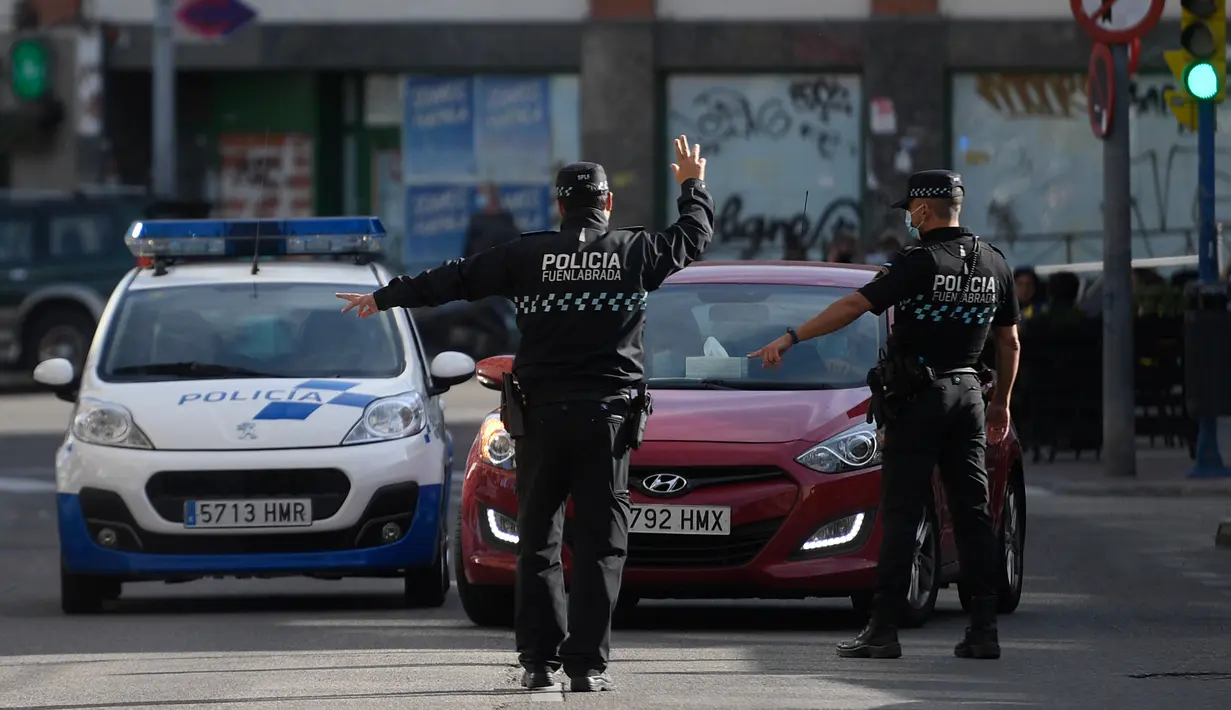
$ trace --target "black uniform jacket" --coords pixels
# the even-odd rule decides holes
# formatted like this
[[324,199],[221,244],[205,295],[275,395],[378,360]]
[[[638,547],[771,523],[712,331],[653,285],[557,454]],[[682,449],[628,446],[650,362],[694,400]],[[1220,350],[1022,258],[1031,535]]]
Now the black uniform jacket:
[[609,394],[640,383],[644,376],[643,328],[647,293],[658,289],[667,277],[698,259],[713,237],[714,203],[701,180],[687,180],[681,187],[678,220],[664,231],[656,234],[637,226],[608,230],[599,213],[567,219],[559,231],[526,233],[517,241],[499,245],[468,258],[454,260],[413,277],[399,276],[374,294],[378,308],[436,306],[455,300],[475,301],[492,295],[509,298],[516,308],[521,340],[513,370],[529,400]]
[[1001,251],[963,227],[945,227],[925,232],[920,245],[903,248],[874,280],[859,290],[871,302],[873,314],[878,315],[895,306],[894,336],[899,345],[923,358],[924,362],[938,371],[970,367],[978,363],[991,328],[1011,326],[1020,321],[1019,309],[1014,290],[1014,277]]

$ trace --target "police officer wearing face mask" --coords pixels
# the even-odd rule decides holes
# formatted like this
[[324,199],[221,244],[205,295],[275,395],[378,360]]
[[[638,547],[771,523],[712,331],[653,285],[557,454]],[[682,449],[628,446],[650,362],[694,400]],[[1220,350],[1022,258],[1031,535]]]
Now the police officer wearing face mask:
[[[573,691],[600,691],[614,688],[607,672],[611,622],[628,547],[630,503],[628,487],[629,449],[639,447],[651,407],[644,383],[643,335],[647,292],[657,290],[666,278],[699,258],[713,238],[714,204],[704,184],[706,161],[684,135],[675,140],[675,177],[680,186],[679,219],[662,233],[652,233],[640,227],[609,228],[613,199],[603,167],[593,163],[573,163],[560,170],[555,184],[562,223],[559,231],[528,233],[518,240],[410,277],[401,276],[373,294],[337,294],[362,318],[393,307],[413,308],[500,295],[513,301],[522,338],[502,399],[503,424],[516,441],[519,544],[516,581],[516,639],[526,689],[553,687],[552,673],[563,666]],[[566,605],[560,553],[566,497],[571,496],[574,504],[571,589]]]
[[[989,508],[989,484],[984,461],[986,437],[996,444],[1008,433],[1010,395],[1017,371],[1019,348],[1017,325],[1020,318],[1012,274],[1001,252],[961,226],[958,219],[964,190],[959,174],[935,169],[914,174],[908,179],[908,197],[892,205],[906,211],[905,222],[919,245],[905,247],[867,285],[748,357],[761,357],[766,366],[776,366],[792,344],[839,330],[869,310],[878,315],[895,306],[895,320],[885,356],[868,376],[873,395],[870,415],[884,428],[881,509],[883,535],[878,567],[878,585],[869,624],[854,640],[837,645],[842,657],[898,658],[902,654],[896,628],[906,609],[916,529],[932,496],[931,475],[938,463],[958,542],[963,584],[972,591],[971,624],[955,650],[957,657],[994,659],[1000,656],[996,623],[999,552]],[[991,382],[991,371],[980,372],[979,360],[990,331],[995,335],[998,350],[994,396],[985,409],[981,384]]]

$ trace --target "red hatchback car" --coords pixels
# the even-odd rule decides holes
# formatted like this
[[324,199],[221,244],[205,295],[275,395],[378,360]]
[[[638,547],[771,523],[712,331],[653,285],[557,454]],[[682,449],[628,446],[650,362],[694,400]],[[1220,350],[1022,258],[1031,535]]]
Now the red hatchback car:
[[[869,392],[864,380],[888,334],[889,318],[867,314],[837,333],[793,347],[778,370],[765,369],[745,356],[872,279],[874,267],[812,263],[701,262],[676,274],[648,298],[645,346],[647,377],[655,402],[644,445],[632,454],[630,481],[633,508],[621,603],[628,606],[643,598],[769,598],[850,597],[857,609],[867,611],[874,586],[881,533],[879,506],[881,450],[877,429],[865,422]],[[515,447],[494,411],[484,422],[468,456],[452,551],[461,601],[469,619],[480,625],[508,625],[512,618],[517,527],[514,476]],[[1001,539],[1000,612],[1010,613],[1018,606],[1022,589],[1026,513],[1021,448],[1013,434],[987,452],[994,520]],[[932,500],[921,501],[907,625],[921,626],[932,613],[939,589],[957,581],[959,570],[954,535],[939,477],[934,475]],[[502,373],[511,369],[512,357],[498,356],[480,362],[477,377],[487,386],[498,389]],[[571,503],[566,511],[563,562],[568,579]]]

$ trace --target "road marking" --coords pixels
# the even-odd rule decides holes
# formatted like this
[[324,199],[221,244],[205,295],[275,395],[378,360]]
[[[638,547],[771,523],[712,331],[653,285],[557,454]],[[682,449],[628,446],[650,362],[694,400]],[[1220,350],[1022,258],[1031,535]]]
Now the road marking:
[[0,477],[0,493],[31,494],[56,492],[56,483],[52,481],[28,478],[10,477]]
[[1027,485],[1024,488],[1026,494],[1028,498],[1033,497],[1053,497],[1055,494],[1051,491],[1045,488]]
[[538,702],[564,702],[563,683],[558,683],[551,689],[546,688],[539,690],[530,691],[531,701]]

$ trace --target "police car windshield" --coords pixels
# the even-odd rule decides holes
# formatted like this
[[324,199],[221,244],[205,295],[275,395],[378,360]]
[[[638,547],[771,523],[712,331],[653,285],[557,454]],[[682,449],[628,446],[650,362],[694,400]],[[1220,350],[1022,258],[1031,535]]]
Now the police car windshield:
[[249,283],[174,287],[128,291],[123,297],[100,358],[100,376],[107,381],[162,381],[231,378],[387,378],[399,375],[404,369],[404,353],[393,315],[387,313],[360,321],[351,314],[342,314],[335,292],[368,292],[372,287],[351,284]]
[[869,313],[838,332],[794,346],[785,356],[779,369],[762,368],[759,360],[750,360],[745,356],[808,320],[851,290],[833,287],[763,284],[680,284],[664,286],[648,296],[644,344],[648,383],[654,389],[721,389],[790,390],[843,389],[865,387],[867,371],[874,367],[884,336],[883,320]]

